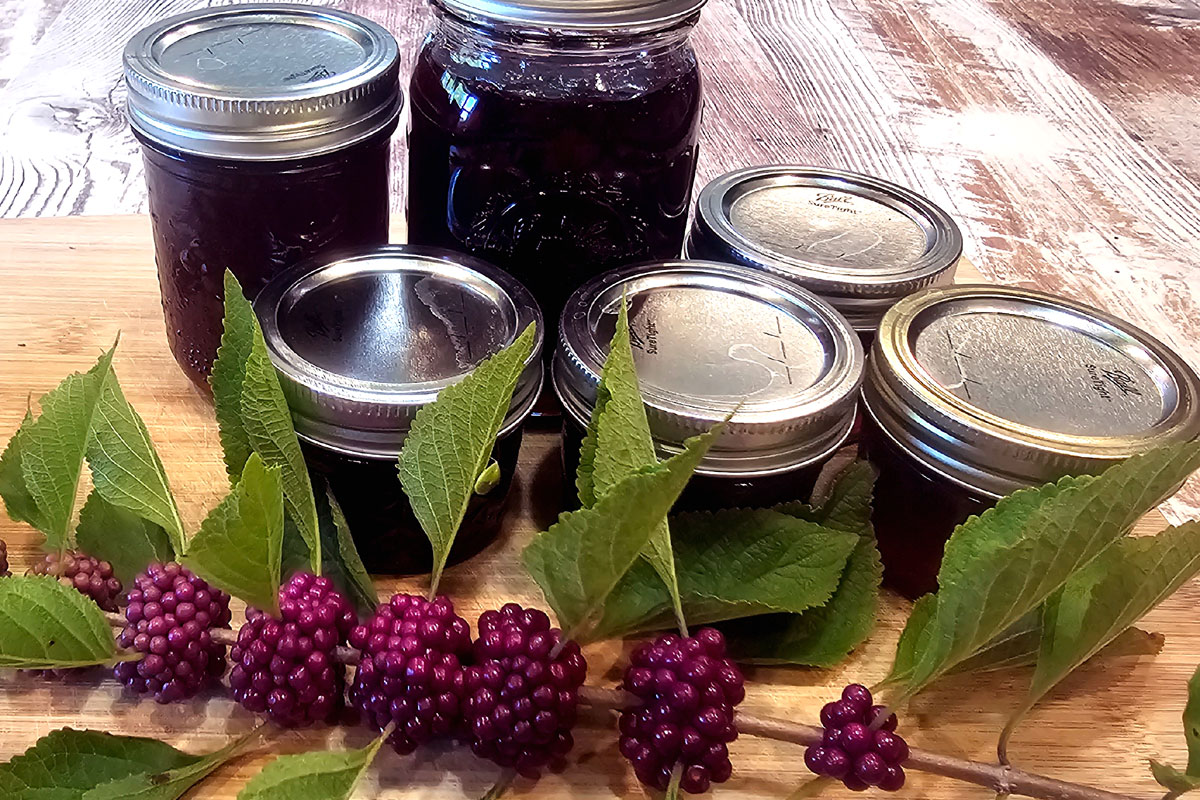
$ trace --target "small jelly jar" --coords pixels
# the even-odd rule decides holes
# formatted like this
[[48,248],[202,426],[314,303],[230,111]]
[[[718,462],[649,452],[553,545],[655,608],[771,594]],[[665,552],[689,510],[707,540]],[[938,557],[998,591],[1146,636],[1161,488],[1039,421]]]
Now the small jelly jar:
[[437,18],[418,55],[410,86],[408,221],[410,242],[465,250],[509,270],[533,291],[552,326],[571,291],[601,271],[640,260],[680,257],[691,199],[702,105],[700,71],[688,37],[704,0],[434,0]]
[[249,4],[199,10],[159,21],[135,34],[123,52],[130,124],[143,149],[149,204],[168,339],[173,354],[193,382],[205,389],[222,330],[224,269],[231,269],[252,299],[275,274],[305,258],[333,250],[387,242],[389,220],[388,147],[401,107],[397,43],[381,26],[355,15],[316,6]]
[[700,191],[692,230],[687,245],[687,256],[744,265],[783,277],[817,294],[845,315],[869,348],[883,314],[897,300],[922,288],[951,282],[964,245],[959,229],[945,211],[921,195],[896,184],[875,177],[821,167],[772,165],[740,169],[718,177]]
[[1165,444],[1195,439],[1200,433],[1200,380],[1181,358],[1162,343],[1132,325],[1074,301],[1022,289],[977,285],[927,289],[898,302],[884,317],[869,358],[863,388],[864,414],[861,447],[879,471],[874,503],[874,523],[888,584],[911,598],[935,590],[944,546],[956,526],[1013,491],[1050,482],[1070,474],[1094,474],[1125,458]]
[[777,278],[736,266],[697,261],[677,261],[634,266],[603,274],[583,286],[569,299],[560,322],[559,344],[553,362],[552,383],[564,409],[564,460],[568,477],[575,475],[582,439],[595,404],[596,391],[623,294],[628,298],[631,342],[650,427],[660,458],[680,452],[685,439],[706,431],[733,413],[724,431],[703,460],[676,507],[681,510],[771,506],[785,501],[808,500],[821,468],[846,439],[853,427],[864,360],[861,344],[844,318],[814,295]]
[[342,507],[365,566],[374,573],[411,574],[429,570],[432,552],[398,480],[397,459],[417,410],[435,400],[440,390],[464,378],[483,360],[512,343],[531,323],[538,328],[537,345],[517,386],[492,456],[500,468],[500,484],[472,499],[450,555],[452,563],[474,555],[498,537],[521,442],[522,428],[538,397],[542,383],[541,314],[529,291],[504,272],[469,256],[431,248],[393,245],[350,252],[334,260],[313,259],[275,278],[254,302],[273,364],[277,367],[316,490],[327,484]]

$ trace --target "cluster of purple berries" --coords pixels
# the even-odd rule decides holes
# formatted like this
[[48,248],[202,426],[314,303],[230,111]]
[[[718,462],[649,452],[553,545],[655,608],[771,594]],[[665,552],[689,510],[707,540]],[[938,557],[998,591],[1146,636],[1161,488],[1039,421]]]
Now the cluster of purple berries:
[[350,601],[336,590],[329,578],[298,572],[279,591],[279,619],[257,609],[247,608],[247,622],[240,628],[237,642],[229,653],[233,665],[229,680],[235,699],[250,711],[267,714],[275,722],[285,727],[299,727],[318,722],[330,721],[343,707],[346,669],[335,660],[335,649],[344,642],[358,620]]
[[682,765],[680,789],[695,794],[706,792],[712,783],[723,783],[732,772],[727,745],[738,737],[733,709],[745,698],[743,677],[734,663],[725,657],[725,638],[715,629],[707,628],[686,639],[669,633],[634,650],[623,688],[642,701],[639,707],[621,713],[619,750],[630,761],[640,782],[661,791],[667,789],[676,765]]
[[546,613],[510,602],[497,611],[485,611],[478,620],[478,637],[473,650],[475,664],[465,669],[466,704],[463,717],[467,738],[474,753],[535,780],[546,767],[556,771],[565,767],[565,756],[573,746],[572,729],[576,720],[579,689],[586,677],[587,665],[575,641],[562,642],[562,631],[552,628]]
[[381,730],[393,722],[397,726],[389,741],[397,752],[408,755],[423,743],[454,734],[460,719],[465,687],[462,664],[471,654],[471,638],[468,623],[455,613],[452,601],[440,596],[431,601],[417,596],[398,594],[379,606],[368,623],[356,626],[349,634],[349,643],[361,652],[361,659],[349,694],[351,703],[365,714],[368,722]]
[[115,677],[136,693],[151,693],[159,703],[168,703],[191,697],[207,684],[220,678],[225,671],[224,646],[212,641],[212,628],[228,628],[230,622],[229,595],[215,588],[180,565],[173,563],[152,565],[135,579],[135,587],[127,594],[126,623],[117,640],[121,647],[144,654],[142,660],[121,662],[114,670]]
[[[64,554],[50,553],[30,570],[33,575],[56,577],[63,585],[73,588],[94,601],[105,611],[117,611],[117,603],[123,590],[122,582],[115,577],[112,565],[108,562],[97,559],[75,550],[68,550]],[[2,575],[5,569],[0,569]]]
[[883,707],[874,705],[870,691],[862,685],[852,684],[844,688],[841,700],[824,705],[820,716],[824,731],[822,744],[808,748],[805,754],[805,764],[814,774],[841,780],[849,790],[863,791],[873,786],[888,791],[898,791],[906,782],[902,765],[910,752],[903,738],[896,734],[897,718]]

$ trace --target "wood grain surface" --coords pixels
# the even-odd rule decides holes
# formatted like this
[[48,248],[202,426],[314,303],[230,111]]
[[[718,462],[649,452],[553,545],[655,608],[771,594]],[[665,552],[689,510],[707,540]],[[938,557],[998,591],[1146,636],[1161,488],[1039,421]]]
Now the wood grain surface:
[[[30,402],[71,371],[85,369],[121,333],[115,365],[129,399],[143,415],[164,462],[190,532],[227,491],[212,409],[177,369],[167,349],[146,217],[0,221],[0,440],[7,441]],[[1019,731],[1010,753],[1023,768],[1149,798],[1159,796],[1146,766],[1150,757],[1182,764],[1186,758],[1180,722],[1186,682],[1200,657],[1200,626],[1195,613],[1200,587],[1191,583],[1150,615],[1143,626],[1166,635],[1166,648],[1156,657],[1123,657],[1087,665],[1057,688]],[[47,732],[66,725],[156,737],[186,749],[211,750],[254,725],[253,717],[219,693],[167,708],[126,695],[100,670],[56,684],[12,673],[0,675],[0,762],[26,749]],[[531,535],[551,522],[562,476],[557,436],[550,430],[527,436],[503,536],[479,557],[449,570],[442,585],[468,619],[507,600],[542,604],[538,591],[519,566],[518,553]],[[987,759],[994,750],[996,735],[1027,683],[1027,671],[952,681],[918,698],[904,718],[902,731],[914,744],[963,757]],[[815,721],[820,706],[852,679],[870,684],[885,675],[909,605],[885,594],[875,635],[850,660],[835,670],[753,669],[744,710],[802,721]],[[497,770],[462,751],[446,747],[403,758],[386,750],[356,797],[454,799],[479,797],[497,776]],[[586,715],[569,771],[533,786],[518,782],[513,798],[593,798],[646,796],[619,758],[612,719]],[[783,798],[807,779],[798,747],[744,736],[732,746],[736,775],[714,798]],[[273,752],[294,752],[337,743],[364,744],[369,734],[358,728],[273,734],[275,740],[229,764],[192,796],[228,800]],[[902,796],[942,800],[992,797],[987,791],[916,774]],[[8,542],[14,570],[21,573],[38,557],[38,533],[2,518],[0,536]],[[612,686],[623,662],[618,645],[588,647],[592,683]],[[421,580],[380,580],[380,591],[421,590]],[[1141,524],[1142,533],[1157,530],[1163,521],[1158,516]],[[840,797],[849,793],[830,789],[825,796]]]

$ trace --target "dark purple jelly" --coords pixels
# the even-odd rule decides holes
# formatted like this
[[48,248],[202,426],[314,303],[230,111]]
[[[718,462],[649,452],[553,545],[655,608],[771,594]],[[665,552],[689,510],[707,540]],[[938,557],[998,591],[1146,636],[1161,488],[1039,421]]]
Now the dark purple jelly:
[[550,321],[555,321],[570,291],[607,268],[635,261],[678,257],[682,248],[695,168],[702,101],[699,68],[686,38],[687,25],[650,35],[539,42],[515,36],[491,36],[444,13],[420,54],[412,77],[408,207],[409,241],[465,250],[507,269],[532,290]]

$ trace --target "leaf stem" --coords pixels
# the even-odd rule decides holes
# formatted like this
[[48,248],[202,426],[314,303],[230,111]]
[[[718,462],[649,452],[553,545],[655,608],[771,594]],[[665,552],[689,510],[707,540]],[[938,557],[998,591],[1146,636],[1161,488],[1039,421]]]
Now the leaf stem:
[[[1010,766],[961,759],[911,747],[909,757],[904,767],[985,787],[1001,795],[1019,795],[1046,800],[1136,800],[1130,796],[1021,771]],[[816,745],[822,741],[824,732],[822,728],[777,718],[756,716],[738,711],[735,718],[740,733],[806,746]],[[578,695],[580,703],[595,708],[618,711],[636,707],[638,702],[636,698],[622,690],[583,686]],[[339,663],[353,665],[359,663],[359,653],[351,647],[338,647],[333,658]],[[236,642],[237,632],[230,629],[212,629],[211,635],[214,642],[231,646]],[[120,628],[126,624],[122,614],[108,612],[105,616],[113,628]]]

